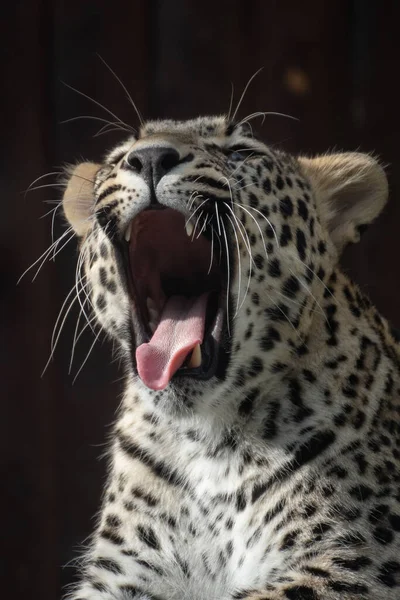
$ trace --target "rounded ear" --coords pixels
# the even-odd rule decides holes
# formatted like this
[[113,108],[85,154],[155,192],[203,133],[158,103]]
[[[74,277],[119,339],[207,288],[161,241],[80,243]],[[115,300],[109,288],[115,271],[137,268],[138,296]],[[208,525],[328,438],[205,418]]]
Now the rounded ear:
[[357,153],[343,153],[320,156],[312,159],[303,157],[299,157],[299,162],[314,188],[322,219],[336,247],[340,251],[349,243],[358,242],[361,234],[375,218],[379,215],[386,203],[388,195],[388,182],[383,169],[375,159],[367,154]]
[[66,186],[63,198],[63,206],[64,214],[78,236],[81,237],[85,235],[90,227],[90,218],[93,213],[95,199],[94,196],[94,187],[95,177],[102,165],[86,162],[75,166],[68,167],[66,171]]

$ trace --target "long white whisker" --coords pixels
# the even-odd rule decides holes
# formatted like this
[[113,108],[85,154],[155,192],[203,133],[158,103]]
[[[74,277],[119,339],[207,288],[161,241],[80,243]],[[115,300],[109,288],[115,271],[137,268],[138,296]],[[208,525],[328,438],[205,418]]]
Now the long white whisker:
[[218,231],[219,236],[221,236],[220,220],[219,216],[218,205],[218,204],[215,200],[215,207],[216,215],[217,219]]
[[241,281],[241,260],[239,242],[234,223],[231,219],[229,215],[226,215],[230,222],[235,236],[236,242],[238,261],[238,292],[237,296],[236,309],[235,313],[234,318],[236,318],[240,301]]
[[141,114],[126,87],[121,80],[110,66],[100,55],[101,54],[97,54],[100,59],[106,67],[112,74],[119,83],[125,92],[127,96],[139,119],[139,121],[142,127],[144,126],[144,121]]
[[196,213],[209,199],[207,197],[194,211],[190,216],[185,223],[185,226],[189,223]]
[[266,246],[263,233],[260,226],[255,218],[244,206],[235,202],[233,203],[241,207],[254,221],[260,233],[260,234],[263,244],[267,260],[268,261],[269,260]]
[[38,181],[39,181],[47,177],[53,176],[56,175],[60,175],[63,173],[60,171],[53,171],[55,172],[50,172],[45,174],[38,177],[33,181],[32,182],[25,191],[24,194],[25,197],[27,193]]
[[194,239],[194,238],[198,223],[202,216],[204,211],[201,211],[199,214],[194,227],[191,239],[192,243]]
[[250,85],[254,79],[263,69],[264,68],[260,68],[253,74],[247,83],[241,95],[235,111],[233,115],[231,120],[234,121],[242,102],[248,89]]
[[[55,245],[59,243],[62,239],[72,231],[72,227],[69,227],[60,237],[60,238],[50,245],[50,247],[46,249],[38,259],[34,262],[24,271],[20,277],[17,282],[17,286],[28,271],[29,272],[33,267],[34,267],[41,261],[43,260],[43,264],[51,253]],[[40,265],[39,269],[40,271],[40,269],[42,265]]]
[[211,246],[211,252],[209,268],[207,274],[208,276],[211,271],[213,262],[214,244],[214,230],[215,229],[211,228],[212,235]]
[[[70,360],[68,373],[70,374],[72,370],[73,363],[75,352],[76,345],[86,329],[90,326],[92,322],[96,320],[96,315],[93,315],[90,320],[90,321],[85,324],[84,325],[81,330],[79,334],[78,333],[79,326],[82,313],[80,313],[78,318],[77,321],[74,333],[74,336]],[[86,304],[87,300],[85,300]]]
[[221,224],[223,231],[225,241],[226,249],[227,271],[227,292],[226,296],[227,316],[227,326],[229,338],[231,335],[230,328],[229,305],[230,283],[231,278],[230,269],[229,247],[227,239],[226,231],[224,223],[221,218]]
[[231,92],[229,108],[227,118],[228,124],[231,120],[231,117],[230,117],[233,105],[234,90],[234,86],[232,80],[231,83]]
[[126,127],[133,133],[135,134],[135,130],[126,123],[120,119],[117,115],[100,103],[93,98],[82,92],[70,85],[63,81],[62,82],[65,86],[73,91],[78,94],[92,102],[104,110],[114,118],[120,123]]
[[81,366],[77,372],[73,380],[73,385],[82,370],[88,359],[100,335],[102,331],[101,329],[100,329],[89,350]]

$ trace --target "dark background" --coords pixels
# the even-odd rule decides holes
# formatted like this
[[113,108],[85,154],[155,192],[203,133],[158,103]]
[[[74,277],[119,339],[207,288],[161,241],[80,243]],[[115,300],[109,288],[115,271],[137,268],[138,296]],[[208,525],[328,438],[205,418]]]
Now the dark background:
[[[33,269],[17,287],[18,276],[51,244],[51,216],[40,218],[54,206],[42,202],[60,198],[60,190],[47,187],[24,195],[24,191],[34,179],[78,158],[98,159],[108,146],[121,139],[118,133],[93,137],[103,123],[86,119],[61,125],[61,121],[79,115],[110,117],[100,108],[63,85],[63,81],[90,95],[133,126],[138,121],[120,86],[95,53],[99,53],[124,81],[145,118],[164,117],[182,118],[228,111],[232,81],[236,101],[249,78],[259,67],[265,67],[252,83],[239,112],[241,118],[254,111],[278,111],[298,117],[299,121],[269,115],[258,131],[266,141],[294,152],[314,153],[335,149],[375,151],[387,165],[392,198],[384,214],[358,245],[347,250],[342,262],[387,317],[399,327],[400,198],[399,87],[399,30],[400,4],[394,0],[249,0],[153,1],[18,0],[2,4],[0,22],[2,56],[0,100],[1,114],[0,318],[1,460],[1,540],[5,543],[0,564],[6,579],[1,585],[3,597],[28,600],[57,600],[60,589],[74,578],[73,559],[91,531],[106,471],[106,460],[100,460],[121,391],[121,374],[101,336],[76,382],[72,382],[94,339],[90,334],[81,336],[71,376],[68,367],[77,312],[71,311],[54,358],[43,378],[39,377],[49,355],[52,330],[64,298],[74,282],[76,247],[73,239],[53,262],[46,263],[32,286]],[[59,218],[55,234],[65,231]],[[37,185],[53,182],[51,176]]]

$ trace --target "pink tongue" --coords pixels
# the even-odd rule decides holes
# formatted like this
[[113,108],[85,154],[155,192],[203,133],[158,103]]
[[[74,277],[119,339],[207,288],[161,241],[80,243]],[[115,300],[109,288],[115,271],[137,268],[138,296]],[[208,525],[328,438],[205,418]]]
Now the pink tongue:
[[203,342],[208,292],[201,296],[189,299],[181,296],[173,296],[169,298],[164,307],[159,324],[150,341],[139,346],[136,351],[136,357],[138,372],[140,377],[147,387],[154,390],[161,390],[165,388],[176,371],[182,365],[186,358],[196,345]]

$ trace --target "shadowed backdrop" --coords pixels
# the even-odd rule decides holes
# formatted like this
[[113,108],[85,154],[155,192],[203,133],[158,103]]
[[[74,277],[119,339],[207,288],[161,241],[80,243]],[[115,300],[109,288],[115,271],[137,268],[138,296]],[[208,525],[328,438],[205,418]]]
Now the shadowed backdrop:
[[[107,110],[67,87],[64,82],[103,105],[120,119],[135,126],[138,118],[124,91],[97,54],[102,57],[124,83],[145,118],[185,118],[228,111],[233,83],[235,104],[250,77],[261,67],[238,110],[241,118],[256,111],[282,112],[299,120],[270,115],[252,124],[266,142],[295,153],[313,154],[331,149],[374,151],[387,166],[391,199],[383,214],[358,245],[346,250],[343,264],[394,326],[400,326],[400,233],[400,152],[398,118],[400,99],[397,82],[400,45],[398,31],[400,4],[393,0],[338,0],[190,1],[135,0],[114,2],[78,0],[21,0],[3,5],[0,23],[2,52],[1,133],[0,303],[1,403],[0,435],[2,471],[2,568],[5,576],[2,590],[16,600],[56,600],[75,575],[74,561],[91,530],[106,473],[106,460],[98,460],[106,451],[107,435],[119,402],[121,371],[111,357],[111,349],[101,334],[93,347],[95,337],[88,327],[78,342],[70,374],[69,366],[78,311],[75,304],[66,318],[53,360],[41,378],[50,351],[53,328],[65,298],[75,281],[76,243],[65,236],[55,261],[46,261],[32,285],[40,260],[16,286],[19,276],[51,245],[52,214],[61,193],[52,175],[32,185],[45,187],[23,193],[35,179],[78,159],[98,160],[108,147],[121,139],[120,131],[98,132],[105,123],[95,119],[117,120]],[[57,239],[66,229],[57,211],[54,232]],[[67,119],[90,116],[62,124]]]

